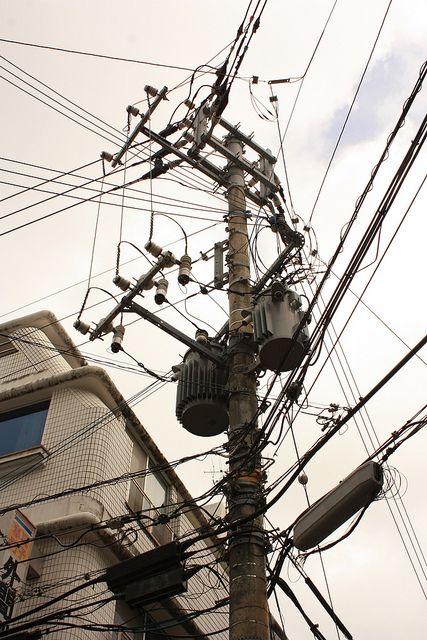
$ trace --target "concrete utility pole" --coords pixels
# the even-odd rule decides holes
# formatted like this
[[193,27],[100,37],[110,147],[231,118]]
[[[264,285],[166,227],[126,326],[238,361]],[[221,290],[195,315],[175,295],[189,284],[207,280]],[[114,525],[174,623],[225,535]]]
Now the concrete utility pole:
[[[249,518],[248,522],[233,529],[229,547],[230,617],[230,640],[270,640],[266,587],[265,546],[262,517],[249,520],[263,502],[262,486],[263,482],[260,455],[256,453],[248,455],[256,439],[257,429],[253,419],[257,411],[256,378],[254,371],[248,371],[254,363],[254,346],[251,327],[242,327],[241,309],[249,307],[251,294],[250,279],[249,246],[243,169],[231,160],[228,167],[229,285],[230,374],[229,379],[230,398],[229,403],[229,464],[232,475],[228,498],[230,523]],[[243,157],[243,143],[230,135],[226,148],[238,158]]]
[[[262,516],[253,516],[261,512],[264,502],[261,456],[258,450],[257,404],[253,328],[247,322],[243,325],[242,309],[251,309],[251,296],[260,292],[281,269],[294,248],[302,246],[303,238],[285,223],[280,203],[274,208],[272,201],[280,186],[273,170],[275,159],[268,149],[262,149],[255,141],[222,118],[215,118],[207,103],[197,109],[192,119],[187,118],[181,122],[187,133],[175,143],[143,126],[149,117],[143,113],[130,138],[142,133],[161,147],[150,160],[164,159],[171,154],[178,159],[162,165],[162,173],[183,161],[228,190],[228,253],[229,349],[213,349],[188,337],[135,302],[136,296],[154,286],[153,277],[161,270],[181,263],[171,253],[149,241],[145,247],[157,258],[157,263],[133,285],[117,274],[115,282],[126,294],[107,315],[92,329],[78,317],[74,325],[82,334],[90,333],[90,341],[112,332],[118,339],[118,350],[123,336],[123,326],[113,327],[112,322],[123,312],[134,312],[184,343],[205,360],[212,362],[222,371],[228,369],[229,402],[228,406],[230,479],[227,488],[230,527],[229,562],[230,597],[230,640],[270,640],[270,630],[266,578],[266,547]],[[267,206],[274,215],[275,224],[286,248],[254,289],[251,288],[246,198],[260,207]],[[213,374],[201,359],[194,371],[189,367],[181,401],[191,408],[205,403],[204,393],[199,393],[200,371],[208,378]],[[225,171],[209,161],[201,152],[207,145],[229,162]],[[257,163],[247,161],[243,156],[243,144],[260,156]],[[213,124],[227,129],[226,142],[213,135]],[[126,144],[116,157],[104,151],[102,156],[116,164],[126,151]],[[218,287],[223,287],[222,263],[217,273]],[[212,342],[219,347],[217,340],[227,331],[227,323]],[[186,153],[183,148],[189,141],[194,143]],[[246,185],[245,174],[252,177]],[[146,91],[153,95],[153,89],[149,86]],[[165,94],[163,89],[158,98],[163,99]],[[129,113],[134,114],[135,108],[129,107]],[[190,432],[199,433],[184,425]],[[253,188],[259,182],[259,191]],[[202,435],[217,435],[207,432]],[[207,130],[211,118],[212,126]]]

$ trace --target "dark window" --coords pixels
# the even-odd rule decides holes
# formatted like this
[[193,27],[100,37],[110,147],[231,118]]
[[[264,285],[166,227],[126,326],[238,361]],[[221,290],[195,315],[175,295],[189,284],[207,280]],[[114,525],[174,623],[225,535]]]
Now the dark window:
[[34,447],[40,444],[41,442],[49,406],[49,401],[19,409],[6,413],[0,415],[0,455],[6,455],[15,452]]
[[150,458],[142,449],[135,445],[133,449],[133,454],[131,466],[131,471],[148,471],[143,477],[137,477],[131,480],[128,501],[128,505],[133,512],[143,511],[143,516],[147,516],[149,520],[142,518],[145,531],[159,544],[164,544],[168,542],[172,539],[173,535],[172,529],[166,524],[161,524],[156,522],[160,515],[167,513],[168,496],[169,490],[167,485],[161,476],[155,469],[155,465]]
[[4,336],[0,336],[0,357],[1,357],[13,354],[18,352],[17,348],[14,345],[10,339]]

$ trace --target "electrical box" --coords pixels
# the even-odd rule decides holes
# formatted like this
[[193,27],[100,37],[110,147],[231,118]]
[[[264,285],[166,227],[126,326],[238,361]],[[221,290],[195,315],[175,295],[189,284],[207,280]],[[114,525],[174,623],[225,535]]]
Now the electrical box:
[[185,576],[184,568],[181,566],[166,569],[161,573],[146,577],[143,576],[136,582],[126,586],[124,591],[125,601],[131,606],[144,606],[150,603],[158,602],[164,599],[184,593],[187,589],[187,583]]
[[310,507],[299,518],[294,527],[294,546],[298,549],[305,551],[316,546],[358,511],[369,504],[378,494],[382,488],[383,482],[383,474],[382,467],[374,461],[369,461],[359,467],[343,480],[333,489]]
[[[178,373],[178,382],[176,408],[176,416],[186,430],[195,435],[206,437],[218,435],[227,429],[229,422],[227,405],[228,399],[228,394],[226,386],[227,378],[226,368],[220,368],[198,352],[190,349],[185,355],[183,363],[177,367]],[[216,348],[220,351],[219,347],[211,345],[212,350]]]
[[302,326],[297,336],[296,332],[304,315],[300,298],[296,293],[286,288],[280,283],[273,283],[272,287],[265,290],[257,299],[252,312],[254,331],[254,338],[259,347],[259,357],[262,368],[274,371],[291,371],[300,365],[305,355],[308,341],[308,329],[306,325]]
[[187,588],[187,584],[184,567],[181,558],[181,551],[177,541],[172,542],[155,548],[138,556],[129,559],[107,568],[105,579],[109,588],[119,598],[123,599],[131,606],[141,606],[183,593]]

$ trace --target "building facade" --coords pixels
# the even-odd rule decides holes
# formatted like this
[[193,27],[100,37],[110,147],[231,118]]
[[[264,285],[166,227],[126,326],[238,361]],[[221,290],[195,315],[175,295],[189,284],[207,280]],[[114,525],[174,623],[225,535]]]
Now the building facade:
[[[115,598],[101,579],[107,567],[199,530],[209,531],[209,516],[195,506],[189,493],[104,370],[87,363],[53,315],[48,312],[40,312],[0,325],[0,527],[3,538],[0,550],[3,554],[2,584],[10,585],[7,567],[15,566],[16,581],[12,586],[15,601],[11,613],[4,608],[4,617],[12,617],[12,627],[30,632],[49,630],[51,640],[86,640],[94,639],[139,640],[169,635],[198,636],[213,633],[218,640],[228,637],[227,628],[226,579],[221,561],[222,543],[210,536],[196,543],[191,563],[203,566],[188,581],[188,590],[181,595],[133,609],[121,599]],[[12,518],[15,530],[24,534],[33,525],[37,532],[34,542],[11,540],[6,531]]]

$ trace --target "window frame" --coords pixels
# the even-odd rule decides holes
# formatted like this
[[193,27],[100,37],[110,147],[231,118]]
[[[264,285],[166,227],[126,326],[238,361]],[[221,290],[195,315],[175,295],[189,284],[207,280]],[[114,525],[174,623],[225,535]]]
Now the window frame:
[[19,351],[15,345],[13,340],[7,336],[0,336],[0,358],[15,354]]
[[[144,531],[156,544],[161,545],[173,540],[175,535],[173,529],[167,524],[153,524],[144,518],[145,515],[154,519],[163,514],[167,513],[171,492],[171,486],[160,472],[149,470],[156,464],[150,453],[144,449],[138,444],[134,444],[134,448],[137,447],[145,454],[145,470],[147,474],[140,478],[137,477],[130,480],[128,496],[126,503],[129,509],[133,514],[143,510],[141,517],[141,522],[144,526]],[[146,478],[149,472],[153,474],[165,490],[165,505],[155,505],[146,491]],[[135,499],[135,494],[138,498],[138,505]]]
[[[26,452],[30,453],[36,449],[43,448],[43,439],[51,401],[50,399],[43,400],[30,404],[17,407],[0,413],[0,463],[4,460]],[[33,414],[39,414],[43,412],[44,416],[39,420],[37,437],[31,439],[27,442],[28,446],[15,446],[12,450],[2,452],[2,446],[3,428],[3,423],[9,422],[20,418],[24,418]],[[24,435],[25,435],[25,425],[20,425]],[[19,434],[17,440],[19,445]]]

